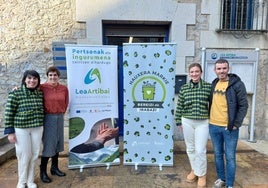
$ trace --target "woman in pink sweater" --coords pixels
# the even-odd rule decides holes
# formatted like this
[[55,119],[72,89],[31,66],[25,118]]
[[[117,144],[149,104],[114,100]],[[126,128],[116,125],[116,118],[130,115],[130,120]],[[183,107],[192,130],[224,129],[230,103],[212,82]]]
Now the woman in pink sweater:
[[43,92],[44,98],[44,110],[45,114],[44,123],[44,129],[42,141],[43,141],[43,148],[40,167],[40,176],[41,180],[45,183],[50,183],[51,181],[47,174],[47,166],[49,158],[52,158],[52,162],[50,171],[52,175],[56,175],[61,177],[66,175],[65,173],[59,170],[58,165],[58,160],[59,152],[62,152],[64,149],[64,115],[67,109],[69,101],[68,90],[66,86],[59,83],[60,71],[55,67],[49,67],[47,71],[47,82],[41,84],[40,88]]

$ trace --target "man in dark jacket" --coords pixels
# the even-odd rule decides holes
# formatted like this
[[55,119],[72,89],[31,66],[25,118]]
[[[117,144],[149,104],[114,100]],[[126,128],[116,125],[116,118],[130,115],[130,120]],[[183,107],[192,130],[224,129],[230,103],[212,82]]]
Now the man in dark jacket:
[[[236,151],[239,134],[239,128],[242,124],[243,120],[247,113],[248,103],[247,98],[247,94],[245,86],[240,77],[235,74],[228,74],[229,70],[229,64],[227,60],[223,59],[220,59],[215,62],[214,72],[216,73],[217,77],[212,83],[210,102],[209,111],[210,109],[210,120],[209,131],[214,151],[214,157],[217,175],[218,178],[215,182],[213,187],[218,188],[226,185],[227,188],[232,188],[234,183],[235,178],[236,166]],[[226,164],[224,158],[225,154]]]

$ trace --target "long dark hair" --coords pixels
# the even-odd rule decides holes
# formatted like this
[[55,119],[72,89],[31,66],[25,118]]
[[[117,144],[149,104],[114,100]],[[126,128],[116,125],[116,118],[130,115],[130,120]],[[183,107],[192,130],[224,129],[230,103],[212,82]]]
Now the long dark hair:
[[25,81],[28,75],[35,77],[38,79],[38,83],[36,87],[35,88],[35,89],[39,87],[40,85],[41,80],[40,82],[40,76],[38,72],[34,70],[26,70],[23,75],[21,86],[22,84],[22,86],[25,85]]

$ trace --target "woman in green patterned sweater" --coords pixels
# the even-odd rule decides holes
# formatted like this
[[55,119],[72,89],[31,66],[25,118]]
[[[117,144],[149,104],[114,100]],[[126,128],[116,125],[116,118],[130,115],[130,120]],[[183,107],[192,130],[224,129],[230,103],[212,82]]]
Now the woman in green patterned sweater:
[[191,168],[191,172],[187,175],[186,180],[187,182],[192,183],[198,180],[198,187],[205,187],[206,185],[207,160],[206,155],[206,147],[209,133],[208,126],[208,120],[209,116],[208,109],[208,105],[211,88],[211,84],[206,82],[201,79],[202,71],[201,65],[197,63],[194,63],[189,66],[189,70],[190,82],[182,86],[179,93],[178,98],[175,117],[176,123],[179,127],[183,133],[186,146],[186,151],[190,162]]
[[34,172],[36,161],[37,161],[40,149],[43,130],[43,121],[44,117],[43,106],[43,95],[41,91],[37,89],[40,84],[40,75],[36,71],[32,70],[27,70],[24,74],[22,80],[22,87],[9,93],[8,98],[6,105],[5,112],[5,127],[4,134],[8,134],[8,138],[10,142],[15,144],[17,160],[18,160],[18,181],[17,188],[25,188],[27,184],[27,188],[36,188],[37,186],[34,182]]

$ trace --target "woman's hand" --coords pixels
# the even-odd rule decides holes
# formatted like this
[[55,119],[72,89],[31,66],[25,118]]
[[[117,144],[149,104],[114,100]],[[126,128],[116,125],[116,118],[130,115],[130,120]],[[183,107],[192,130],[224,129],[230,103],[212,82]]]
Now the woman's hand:
[[16,137],[15,133],[11,133],[13,134],[8,134],[8,139],[10,143],[16,143]]

